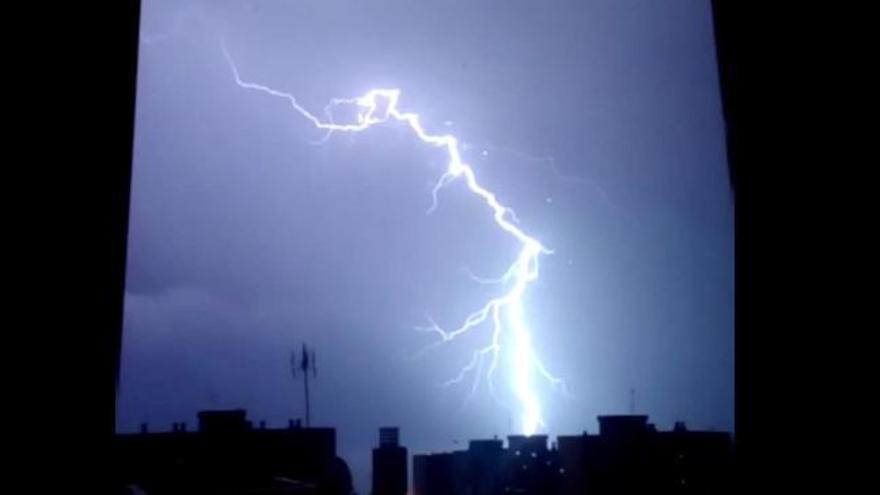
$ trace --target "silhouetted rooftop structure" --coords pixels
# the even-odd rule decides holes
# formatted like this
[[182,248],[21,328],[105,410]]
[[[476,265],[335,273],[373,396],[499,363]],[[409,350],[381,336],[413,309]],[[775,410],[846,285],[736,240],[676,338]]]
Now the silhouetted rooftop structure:
[[399,428],[385,427],[380,429],[380,440],[379,444],[381,448],[387,446],[391,447],[395,447],[399,445]]
[[379,435],[379,447],[374,449],[372,453],[372,464],[373,468],[372,481],[372,495],[405,495],[407,491],[408,475],[407,450],[399,445],[399,428],[380,428]]
[[259,429],[254,429],[244,410],[203,411],[198,414],[199,431],[187,431],[183,423],[174,423],[171,431],[148,433],[145,424],[139,433],[117,435],[118,473],[121,484],[138,486],[150,494],[192,493],[331,494],[350,494],[352,489],[350,472],[345,462],[336,455],[335,428],[303,428],[292,422],[285,428],[266,428],[263,421]]
[[470,440],[468,450],[478,455],[493,455],[503,451],[503,442],[499,439],[491,439],[487,440]]
[[677,423],[672,431],[658,431],[644,415],[599,416],[600,431],[598,435],[583,434],[557,437],[557,444],[549,449],[547,435],[509,435],[506,450],[500,440],[471,440],[467,451],[413,456],[414,495],[496,495],[512,493],[542,495],[562,494],[677,493],[729,493],[733,447],[730,435],[725,432],[688,431],[683,423]]
[[242,432],[250,429],[251,425],[246,418],[246,410],[237,409],[239,410],[217,411],[202,411],[197,414],[199,421],[199,431],[206,433],[221,433]]
[[530,436],[518,435],[508,435],[508,445],[510,450],[517,452],[521,452],[525,454],[538,453],[547,451],[547,447],[548,435],[534,435]]
[[599,435],[605,437],[629,437],[646,433],[649,429],[648,422],[648,416],[644,415],[605,415],[603,416],[598,416],[599,427]]

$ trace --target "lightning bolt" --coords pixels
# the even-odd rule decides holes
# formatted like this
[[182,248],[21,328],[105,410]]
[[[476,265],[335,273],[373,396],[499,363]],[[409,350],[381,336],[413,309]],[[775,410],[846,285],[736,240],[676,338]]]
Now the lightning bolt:
[[[534,351],[530,330],[527,325],[523,300],[528,286],[539,278],[539,257],[553,252],[517,226],[519,222],[513,210],[503,205],[494,194],[479,183],[472,167],[462,160],[459,141],[451,134],[433,135],[425,131],[417,113],[400,111],[399,107],[400,89],[373,89],[361,96],[350,98],[335,98],[324,108],[325,122],[301,106],[293,95],[267,86],[243,80],[226,47],[221,45],[238,87],[264,93],[287,101],[293,109],[319,129],[327,132],[318,143],[325,143],[334,132],[362,132],[374,126],[391,122],[406,124],[420,141],[444,149],[449,157],[448,167],[432,189],[432,203],[428,213],[436,209],[439,191],[456,179],[462,179],[470,191],[481,199],[491,211],[496,225],[520,244],[519,254],[502,277],[481,282],[502,283],[509,287],[503,295],[491,299],[479,309],[469,315],[459,327],[449,330],[444,329],[428,317],[430,325],[417,329],[438,335],[439,339],[425,350],[441,345],[490,322],[492,330],[490,342],[474,352],[472,360],[447,385],[461,383],[470,372],[475,374],[471,394],[476,392],[484,362],[489,361],[486,380],[494,395],[493,377],[498,368],[502,350],[501,337],[508,331],[513,342],[510,350],[511,370],[511,389],[521,408],[521,431],[526,435],[532,435],[541,427],[546,427],[535,383],[536,375],[548,381],[554,388],[567,394],[564,382],[550,374]],[[331,110],[339,105],[353,105],[357,110],[356,123],[334,123]]]

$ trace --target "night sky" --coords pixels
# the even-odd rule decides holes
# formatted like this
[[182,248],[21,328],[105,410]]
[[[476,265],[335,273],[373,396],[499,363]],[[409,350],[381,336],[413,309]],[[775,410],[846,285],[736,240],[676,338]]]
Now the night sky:
[[340,455],[351,465],[359,491],[366,490],[378,426],[400,426],[402,442],[415,453],[463,448],[469,438],[507,435],[516,429],[516,412],[492,400],[484,385],[467,401],[472,382],[443,388],[489,336],[488,327],[414,358],[437,337],[413,330],[428,318],[452,328],[499,290],[475,283],[468,275],[499,277],[517,254],[518,245],[496,228],[485,206],[456,181],[440,191],[438,208],[428,216],[432,187],[446,168],[447,155],[418,141],[405,126],[390,124],[356,134],[336,134],[321,146],[313,143],[324,136],[283,100],[238,87],[221,48],[224,42],[244,79],[291,93],[317,116],[331,97],[353,97],[376,87],[401,88],[400,109],[418,112],[428,132],[455,134],[480,181],[516,212],[522,228],[556,252],[541,258],[541,278],[530,288],[525,302],[535,350],[553,374],[567,382],[569,398],[542,384],[539,390],[549,435],[597,431],[596,415],[630,412],[630,389],[635,389],[635,408],[664,430],[680,419],[692,428],[734,430],[733,216],[709,1],[293,1],[190,2],[143,0],[118,430],[135,431],[143,421],[157,431],[183,420],[195,427],[197,410],[245,407],[251,419],[279,427],[304,414],[302,384],[291,379],[288,354],[305,341],[317,349],[318,378],[312,383],[313,425],[336,427]]

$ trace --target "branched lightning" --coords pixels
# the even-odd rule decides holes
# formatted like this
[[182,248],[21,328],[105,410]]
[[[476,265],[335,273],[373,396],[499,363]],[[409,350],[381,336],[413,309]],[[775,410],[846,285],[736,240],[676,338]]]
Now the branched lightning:
[[[484,188],[477,180],[473,168],[462,160],[459,141],[451,134],[433,135],[425,131],[417,113],[401,111],[398,106],[400,89],[373,89],[361,96],[353,98],[333,98],[324,109],[325,122],[301,106],[293,95],[267,86],[242,80],[236,65],[224,46],[223,51],[238,86],[270,95],[287,101],[293,109],[319,129],[327,132],[318,143],[325,143],[334,132],[360,132],[377,125],[395,121],[407,125],[422,142],[445,150],[449,158],[448,166],[432,189],[432,201],[429,213],[436,210],[439,191],[456,179],[463,179],[468,189],[480,198],[491,211],[496,225],[519,243],[521,248],[518,255],[504,275],[497,279],[482,279],[477,282],[503,284],[508,288],[504,294],[491,299],[480,308],[469,315],[459,327],[449,330],[443,328],[428,316],[429,325],[418,329],[435,334],[440,338],[425,350],[444,344],[491,321],[491,338],[488,344],[474,352],[471,360],[447,385],[462,383],[468,374],[475,375],[470,394],[476,393],[483,364],[488,360],[487,383],[494,396],[494,375],[498,368],[502,351],[501,338],[504,333],[510,340],[511,388],[521,408],[521,431],[528,436],[535,433],[539,427],[546,426],[534,381],[536,375],[548,381],[554,388],[565,392],[565,384],[549,372],[536,355],[531,340],[531,333],[527,325],[523,301],[528,286],[539,278],[539,256],[553,252],[518,227],[519,221],[512,209],[501,204],[494,193]],[[356,123],[336,123],[332,116],[334,108],[341,105],[351,105],[357,109]]]

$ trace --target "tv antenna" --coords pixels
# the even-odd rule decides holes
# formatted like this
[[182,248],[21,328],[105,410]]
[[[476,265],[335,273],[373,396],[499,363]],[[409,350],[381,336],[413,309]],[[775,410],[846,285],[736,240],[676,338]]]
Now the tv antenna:
[[316,358],[314,349],[309,350],[304,342],[302,349],[301,360],[297,364],[297,358],[296,351],[291,351],[290,363],[292,375],[295,381],[297,378],[297,367],[301,372],[304,379],[304,386],[306,413],[306,428],[310,427],[310,407],[309,384],[309,372],[311,372],[313,378],[316,378]]

